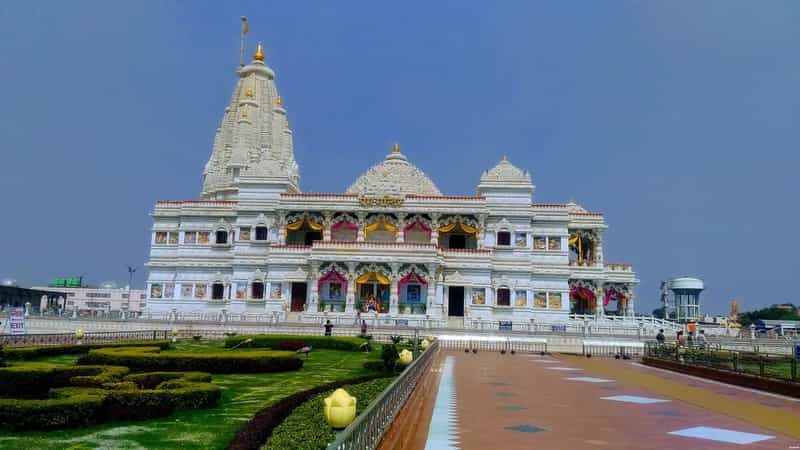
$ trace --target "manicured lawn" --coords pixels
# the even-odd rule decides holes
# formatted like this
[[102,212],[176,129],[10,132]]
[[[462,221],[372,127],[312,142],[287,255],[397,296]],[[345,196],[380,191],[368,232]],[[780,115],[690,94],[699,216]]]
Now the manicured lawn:
[[[378,359],[379,351],[371,354],[330,350],[314,350],[307,359],[302,369],[298,371],[280,373],[215,375],[212,381],[222,387],[223,393],[220,404],[213,409],[180,411],[169,417],[142,421],[117,422],[76,429],[69,429],[46,432],[28,432],[20,433],[0,432],[0,449],[84,449],[103,448],[126,449],[182,448],[203,449],[224,449],[238,429],[260,409],[284,397],[321,384],[370,374],[361,366],[367,358]],[[186,352],[223,351],[222,341],[208,342],[185,341],[174,346],[174,350]],[[62,364],[73,364],[78,356],[69,355],[45,358],[37,360]],[[257,351],[261,349],[231,351]]]

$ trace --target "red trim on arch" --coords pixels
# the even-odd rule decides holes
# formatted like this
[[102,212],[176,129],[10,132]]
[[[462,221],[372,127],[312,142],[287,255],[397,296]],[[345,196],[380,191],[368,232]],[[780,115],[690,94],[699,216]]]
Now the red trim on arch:
[[431,237],[432,229],[422,222],[418,221],[413,221],[415,222],[410,223],[403,228],[404,240],[408,240],[408,233],[411,231],[420,230],[426,232],[429,241]]
[[401,290],[404,285],[408,284],[412,281],[416,281],[418,283],[422,285],[427,285],[427,282],[420,276],[415,272],[411,272],[401,279],[398,284],[398,297],[400,294]]

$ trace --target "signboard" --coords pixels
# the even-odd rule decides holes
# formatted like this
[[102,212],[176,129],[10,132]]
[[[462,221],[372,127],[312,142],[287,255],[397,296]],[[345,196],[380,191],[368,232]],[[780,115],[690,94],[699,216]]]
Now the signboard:
[[566,333],[566,325],[552,325],[551,327],[551,331],[555,333]]
[[25,335],[25,321],[24,308],[17,307],[10,310],[9,317],[9,322],[10,334],[15,335]]
[[499,321],[499,330],[502,331],[511,331],[512,329],[512,321]]
[[70,278],[55,278],[51,285],[53,287],[68,287],[81,288],[81,277],[72,277]]

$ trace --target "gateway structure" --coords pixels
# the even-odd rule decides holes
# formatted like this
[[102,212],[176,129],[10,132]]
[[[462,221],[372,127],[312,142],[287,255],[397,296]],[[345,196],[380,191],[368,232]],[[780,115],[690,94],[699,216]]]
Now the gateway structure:
[[260,43],[251,63],[240,67],[233,96],[215,133],[212,154],[204,169],[201,200],[158,201],[154,208],[147,297],[147,314],[167,314],[171,317],[245,315],[260,320],[354,320],[359,313],[386,323],[467,326],[491,320],[509,326],[519,323],[568,321],[573,316],[633,315],[635,275],[629,264],[605,264],[603,256],[603,234],[607,227],[601,213],[590,212],[575,204],[533,204],[534,187],[530,175],[504,158],[480,176],[475,196],[445,195],[425,173],[412,164],[396,144],[380,163],[368,169],[343,193],[301,193],[298,166],[293,155],[292,134],[272,70],[266,64]]

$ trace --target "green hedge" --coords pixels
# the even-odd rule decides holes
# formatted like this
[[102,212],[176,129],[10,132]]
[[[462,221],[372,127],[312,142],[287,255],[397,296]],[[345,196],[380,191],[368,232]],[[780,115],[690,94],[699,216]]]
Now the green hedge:
[[[329,426],[323,416],[324,398],[330,395],[332,391],[328,391],[317,395],[296,408],[281,424],[274,429],[266,444],[262,449],[269,450],[286,450],[290,449],[305,450],[323,450],[336,438],[336,431]],[[361,413],[393,380],[392,378],[382,378],[371,381],[343,387],[349,394],[357,398],[357,414]]]
[[68,366],[40,363],[20,363],[22,364],[0,368],[0,397],[13,397],[17,398],[34,397],[45,397],[51,388],[63,387],[72,385],[72,380],[77,378],[87,386],[99,387],[103,383],[116,381],[130,370],[126,367]]
[[211,374],[200,372],[148,372],[146,373],[139,373],[127,375],[123,380],[133,382],[141,389],[154,389],[163,382],[182,378],[187,381],[200,382],[211,382]]
[[135,341],[114,343],[98,344],[83,344],[79,345],[75,344],[50,346],[40,346],[3,348],[0,352],[1,357],[12,360],[25,360],[43,357],[70,354],[80,354],[87,353],[91,350],[103,348],[137,347],[146,346],[158,347],[163,350],[169,348],[171,344],[169,340],[154,340],[152,341]]
[[[171,373],[156,389],[138,389],[138,385],[131,380],[109,382],[104,384],[103,388],[70,386],[50,389],[49,398],[35,399],[0,399],[0,428],[19,430],[24,429],[48,429],[80,426],[112,420],[146,419],[170,414],[177,409],[210,407],[216,404],[221,396],[221,389],[213,384],[195,380],[209,380],[211,375],[198,373],[178,374]],[[122,371],[104,371],[100,368],[86,366],[82,368],[101,370],[96,377],[112,374],[119,378]],[[151,374],[138,374],[138,380],[153,380],[164,375]],[[32,372],[42,372],[41,368],[33,368]],[[59,374],[59,383],[65,375]]]
[[[229,348],[242,344],[239,348],[272,348],[285,342],[293,342],[301,341],[311,346],[316,349],[327,349],[351,351],[359,351],[366,340],[362,338],[352,337],[314,336],[290,335],[247,335],[243,336],[234,336],[226,338],[225,343],[225,347]],[[248,343],[242,343],[248,339],[252,341]]]
[[212,353],[186,353],[170,352],[160,353],[159,347],[138,347],[136,348],[110,348],[93,350],[78,359],[78,365],[111,365],[128,367],[133,371],[199,371],[213,373],[260,373],[299,370],[304,362],[293,352],[268,351],[246,352],[229,351]]

